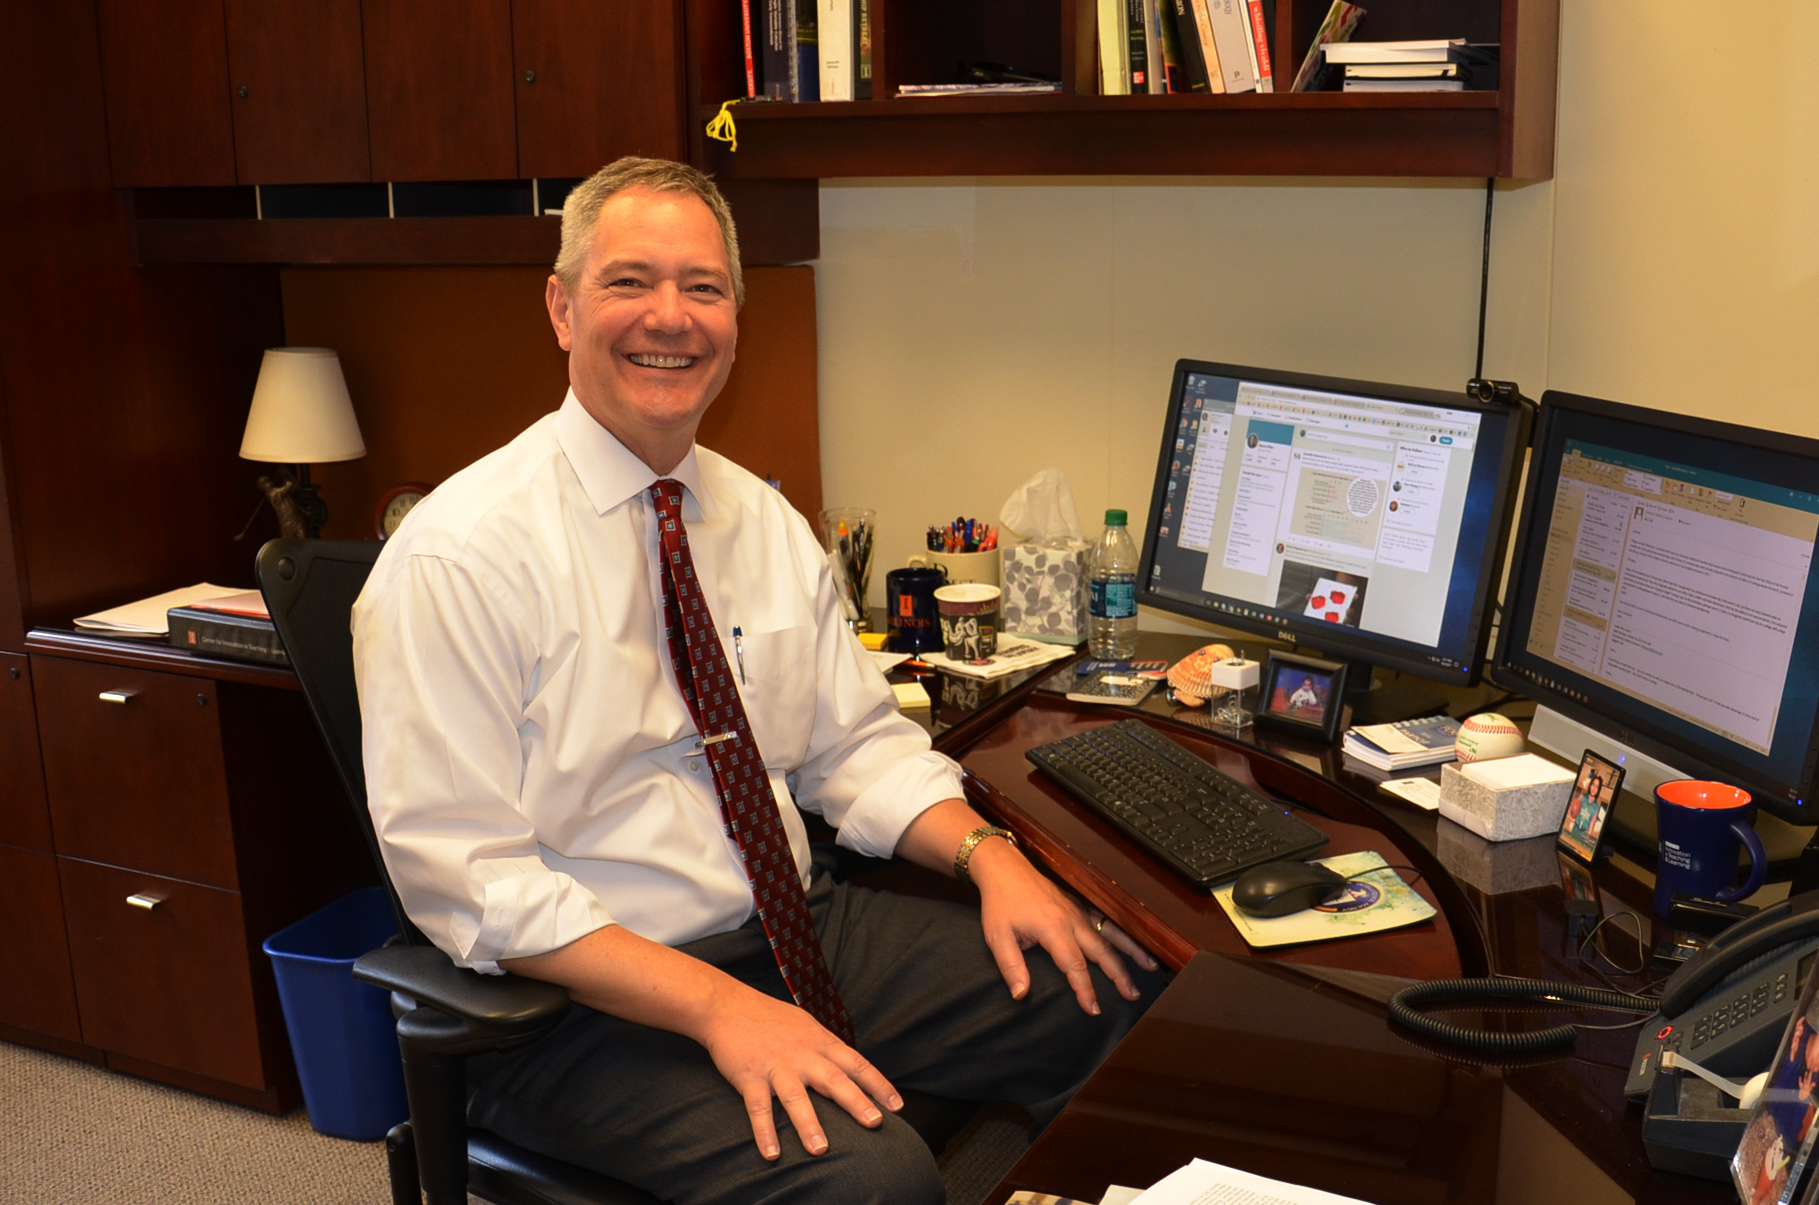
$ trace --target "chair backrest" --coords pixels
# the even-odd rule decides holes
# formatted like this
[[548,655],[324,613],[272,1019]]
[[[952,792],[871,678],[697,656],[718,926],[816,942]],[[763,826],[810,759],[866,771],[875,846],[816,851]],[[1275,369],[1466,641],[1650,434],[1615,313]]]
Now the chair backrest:
[[410,944],[429,944],[405,914],[385,867],[368,809],[363,765],[361,720],[352,653],[351,610],[383,545],[380,541],[331,541],[316,539],[275,539],[262,546],[255,565],[259,586],[307,702],[324,739],[386,889],[402,933]]

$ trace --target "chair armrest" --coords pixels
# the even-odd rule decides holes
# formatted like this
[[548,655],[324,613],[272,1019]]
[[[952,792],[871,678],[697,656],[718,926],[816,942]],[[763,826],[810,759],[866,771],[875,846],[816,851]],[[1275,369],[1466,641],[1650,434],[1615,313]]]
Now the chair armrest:
[[447,955],[433,946],[399,945],[374,950],[358,958],[352,972],[357,979],[406,996],[480,1026],[502,1037],[535,1035],[554,1026],[568,1010],[568,991],[559,985],[513,975],[491,976],[456,967]]

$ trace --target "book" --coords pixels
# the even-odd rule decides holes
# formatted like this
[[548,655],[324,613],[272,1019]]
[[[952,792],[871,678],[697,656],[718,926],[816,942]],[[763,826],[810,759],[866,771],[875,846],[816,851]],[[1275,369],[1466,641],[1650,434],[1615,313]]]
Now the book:
[[1397,79],[1402,78],[1453,78],[1461,75],[1461,64],[1451,63],[1374,63],[1370,64],[1354,64],[1345,66],[1345,78]]
[[1101,95],[1125,95],[1131,92],[1127,51],[1128,37],[1125,0],[1098,0],[1097,13],[1098,44],[1100,55]]
[[1459,721],[1446,716],[1432,716],[1398,723],[1358,726],[1347,730],[1343,739],[1343,752],[1378,769],[1397,770],[1440,763],[1453,760],[1455,744],[1460,727]]
[[1317,91],[1323,83],[1328,61],[1325,52],[1333,45],[1347,42],[1367,11],[1347,0],[1335,0],[1318,28],[1291,86],[1290,92]]
[[1208,7],[1210,0],[1189,0],[1200,45],[1202,58],[1209,78],[1209,92],[1223,94],[1225,90],[1224,78],[1213,34],[1212,22]]
[[1224,91],[1228,93],[1241,93],[1255,90],[1256,78],[1250,62],[1250,23],[1247,0],[1205,0],[1220,64]]
[[251,615],[244,610],[212,608],[198,605],[172,607],[167,611],[168,637],[170,646],[199,654],[276,665],[289,665],[288,657],[268,614]]
[[795,18],[789,39],[796,49],[791,61],[791,100],[802,102],[814,102],[820,99],[819,80],[820,76],[817,31],[817,15],[816,0],[795,0],[791,9]]
[[1267,19],[1263,0],[1248,0],[1249,8],[1253,68],[1257,78],[1256,91],[1260,93],[1274,92],[1273,71],[1269,47],[1271,29],[1273,22]]
[[854,99],[868,100],[873,98],[873,69],[870,16],[872,0],[854,0],[856,8],[854,60],[857,74],[854,89]]
[[899,85],[896,96],[909,97],[1050,94],[1060,93],[1062,84],[1050,82],[990,82],[982,83]]
[[1151,91],[1150,84],[1148,47],[1149,39],[1148,29],[1149,25],[1145,13],[1147,6],[1146,0],[1125,0],[1125,10],[1129,88],[1130,94],[1144,94]]
[[1486,57],[1483,52],[1468,45],[1463,38],[1422,41],[1388,42],[1336,42],[1324,48],[1325,59],[1330,64],[1432,62],[1436,63],[1481,61]]
[[754,52],[755,45],[754,28],[753,0],[740,0],[745,78],[747,99],[759,96],[758,87],[757,64]]
[[1178,29],[1173,0],[1155,0],[1158,26],[1160,33],[1160,48],[1164,89],[1168,93],[1184,93],[1191,90],[1187,74],[1183,45]]
[[853,0],[818,0],[816,38],[819,79],[819,99],[823,101],[850,101],[854,99],[855,76],[852,53],[855,42],[853,23]]
[[1199,28],[1190,0],[1170,0],[1175,29],[1177,33],[1185,82],[1184,92],[1206,93],[1211,91],[1207,65],[1201,43]]
[[1464,91],[1464,82],[1458,79],[1368,79],[1346,78],[1341,89],[1346,92],[1423,92]]
[[760,74],[763,95],[774,101],[787,101],[797,99],[792,90],[792,63],[794,44],[794,0],[761,0],[762,5],[759,38],[761,51]]

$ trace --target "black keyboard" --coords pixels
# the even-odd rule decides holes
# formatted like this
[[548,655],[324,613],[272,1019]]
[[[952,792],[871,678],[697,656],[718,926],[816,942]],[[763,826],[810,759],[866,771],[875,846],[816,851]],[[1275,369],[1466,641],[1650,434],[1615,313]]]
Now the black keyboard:
[[1285,811],[1283,805],[1242,784],[1142,722],[1129,719],[1028,750],[1027,758],[1081,801],[1134,838],[1189,881],[1209,889],[1251,867],[1275,861],[1302,859],[1326,845],[1326,835]]

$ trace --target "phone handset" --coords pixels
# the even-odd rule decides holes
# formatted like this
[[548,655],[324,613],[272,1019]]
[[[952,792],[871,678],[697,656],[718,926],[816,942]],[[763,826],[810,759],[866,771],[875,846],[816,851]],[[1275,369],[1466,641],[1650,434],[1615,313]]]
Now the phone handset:
[[1730,973],[1758,956],[1804,938],[1819,936],[1819,892],[1807,892],[1768,908],[1724,931],[1666,981],[1660,1001],[1660,1013],[1667,1018],[1676,1017],[1694,1005]]

